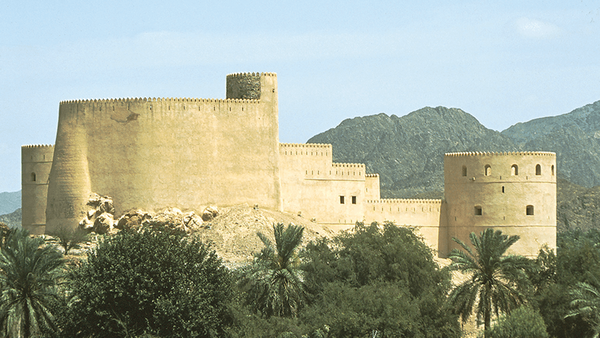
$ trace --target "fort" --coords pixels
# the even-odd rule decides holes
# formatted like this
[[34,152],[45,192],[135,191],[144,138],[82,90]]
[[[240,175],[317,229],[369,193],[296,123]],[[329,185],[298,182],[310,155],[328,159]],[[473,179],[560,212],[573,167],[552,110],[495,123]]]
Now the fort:
[[548,152],[472,153],[448,153],[444,157],[445,199],[381,199],[378,174],[367,174],[364,163],[333,163],[332,146],[327,144],[291,144],[279,142],[277,76],[273,73],[228,74],[226,81],[226,99],[150,98],[64,101],[60,103],[58,125],[55,145],[22,146],[22,192],[23,226],[35,234],[50,233],[62,226],[76,227],[87,212],[86,203],[93,193],[113,197],[116,217],[131,209],[155,210],[173,206],[185,210],[201,210],[207,206],[258,205],[263,208],[296,214],[334,228],[349,228],[356,222],[390,221],[396,224],[415,227],[429,245],[444,258],[455,245],[453,237],[466,241],[471,232],[479,233],[487,228],[499,229],[510,235],[520,235],[521,239],[512,248],[514,253],[535,256],[541,246],[556,247],[556,154]]

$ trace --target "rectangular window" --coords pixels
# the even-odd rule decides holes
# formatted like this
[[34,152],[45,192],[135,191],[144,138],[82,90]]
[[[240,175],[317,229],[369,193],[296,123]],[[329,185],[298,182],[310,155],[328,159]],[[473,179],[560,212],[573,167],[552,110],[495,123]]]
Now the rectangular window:
[[474,209],[474,214],[477,215],[482,215],[482,210],[481,206],[475,206]]
[[340,204],[345,204],[345,200],[344,196],[340,196]]
[[352,196],[352,204],[357,204],[357,197],[356,196]]

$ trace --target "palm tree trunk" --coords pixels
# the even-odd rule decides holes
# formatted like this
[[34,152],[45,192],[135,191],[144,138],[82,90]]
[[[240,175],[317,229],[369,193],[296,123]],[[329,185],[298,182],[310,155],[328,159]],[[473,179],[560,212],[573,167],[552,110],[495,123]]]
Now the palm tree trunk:
[[485,298],[484,320],[484,338],[488,338],[489,334],[489,331],[491,327],[491,310],[492,312],[491,305],[491,289],[487,284],[485,287],[486,291]]

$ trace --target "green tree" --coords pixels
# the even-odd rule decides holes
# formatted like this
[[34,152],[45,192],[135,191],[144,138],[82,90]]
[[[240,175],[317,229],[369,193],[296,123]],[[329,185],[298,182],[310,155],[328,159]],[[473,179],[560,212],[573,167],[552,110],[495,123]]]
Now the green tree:
[[0,323],[3,334],[8,337],[21,336],[26,338],[56,329],[54,317],[49,306],[57,296],[56,284],[63,267],[62,255],[52,246],[46,246],[43,239],[30,237],[28,231],[23,229],[14,229],[9,234],[4,245],[0,250],[0,285],[1,289],[0,302]]
[[566,317],[581,316],[585,321],[589,323],[593,331],[593,337],[596,338],[600,336],[600,292],[597,287],[589,283],[583,282],[579,282],[575,287],[570,290],[571,301],[570,305],[572,309]]
[[486,335],[491,326],[491,317],[493,312],[498,318],[500,312],[508,313],[525,302],[526,286],[528,282],[526,270],[530,263],[526,257],[511,255],[505,255],[507,249],[519,240],[519,236],[504,236],[500,230],[486,229],[480,236],[470,233],[470,240],[474,249],[458,239],[453,238],[465,251],[455,249],[451,252],[449,257],[452,261],[450,269],[463,272],[470,278],[454,288],[449,295],[449,303],[455,313],[459,314],[464,322],[469,318],[476,304],[476,312],[478,321],[483,317]]
[[501,318],[495,326],[491,328],[487,335],[491,338],[548,338],[549,336],[546,330],[546,326],[542,317],[538,312],[531,308],[526,306],[521,306],[513,311],[508,315]]
[[305,300],[305,291],[297,251],[301,243],[304,229],[303,227],[291,224],[286,227],[280,223],[273,226],[275,245],[262,233],[257,234],[265,246],[256,256],[252,264],[241,270],[240,288],[246,292],[246,303],[266,317],[279,316],[296,317]]
[[64,251],[64,255],[68,255],[68,252],[72,249],[78,249],[81,247],[80,244],[88,241],[88,234],[85,230],[78,227],[74,229],[64,226],[57,228],[53,233],[49,234],[58,239],[58,244],[62,247]]
[[231,276],[210,246],[176,232],[144,228],[140,231],[123,231],[100,242],[95,250],[91,251],[86,262],[70,274],[70,285],[73,296],[65,313],[63,337],[131,337],[146,334],[173,337],[222,337],[230,319],[226,304],[231,296]]
[[344,232],[332,240],[322,239],[308,244],[302,254],[307,289],[310,293],[309,304],[301,313],[300,319],[313,329],[328,325],[330,337],[365,337],[377,331],[383,337],[405,336],[410,337],[460,337],[460,327],[456,316],[444,309],[446,296],[450,288],[450,273],[445,269],[440,269],[433,257],[431,249],[409,228],[396,226],[392,223],[364,225],[359,222],[352,231]]

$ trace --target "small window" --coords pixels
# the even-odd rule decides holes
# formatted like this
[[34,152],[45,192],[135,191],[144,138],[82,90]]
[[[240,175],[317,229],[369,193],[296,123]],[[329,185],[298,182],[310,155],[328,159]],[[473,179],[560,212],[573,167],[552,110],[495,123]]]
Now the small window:
[[511,175],[514,176],[518,175],[518,166],[515,164],[514,163],[511,167]]
[[530,205],[529,204],[526,208],[526,215],[534,215],[534,206]]
[[485,168],[484,172],[485,176],[491,176],[491,167],[490,165],[486,165]]
[[357,197],[356,196],[352,196],[352,204],[357,204]]
[[475,206],[474,209],[474,215],[482,215],[482,207],[480,206]]
[[536,175],[541,175],[541,165],[537,164],[536,167]]
[[31,181],[36,182],[36,175],[35,173],[31,173]]
[[463,165],[462,168],[462,176],[465,177],[467,176],[467,167]]
[[551,175],[554,176],[555,174],[554,169],[554,165],[552,165],[551,168]]
[[345,204],[345,200],[344,196],[340,196],[340,204]]
[[505,188],[503,185],[501,188],[502,193],[505,193]]

